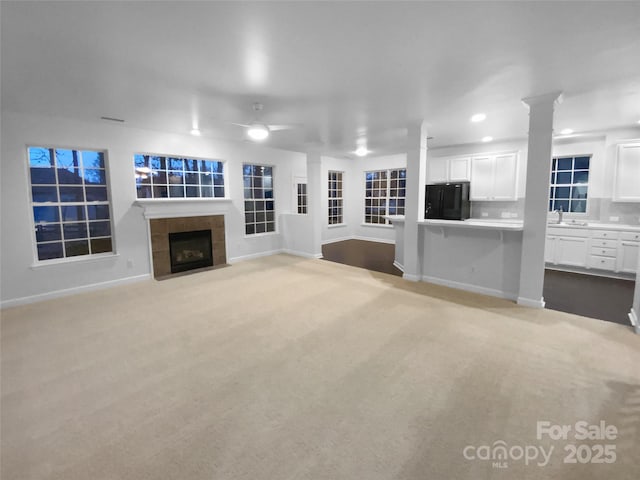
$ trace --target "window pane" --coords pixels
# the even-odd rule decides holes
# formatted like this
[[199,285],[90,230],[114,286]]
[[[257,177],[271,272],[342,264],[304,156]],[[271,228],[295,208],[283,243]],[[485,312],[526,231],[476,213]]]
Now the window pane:
[[82,184],[82,179],[81,172],[79,167],[76,169],[58,169],[57,173],[58,177],[58,181],[60,184],[75,185]]
[[32,187],[32,198],[34,203],[47,202],[58,202],[58,192],[56,186],[50,187]]
[[182,185],[170,185],[169,188],[169,196],[174,198],[179,197],[184,197],[185,195],[184,186]]
[[36,225],[36,241],[39,242],[55,241],[61,239],[61,229],[60,224],[56,223],[51,223],[45,224]]
[[91,169],[86,169],[83,171],[85,182],[85,184],[106,185],[106,174],[105,170]]
[[576,186],[572,187],[572,198],[577,199],[586,199],[587,197],[587,187],[585,186]]
[[90,239],[91,248],[91,252],[95,254],[98,253],[112,252],[112,242],[111,238],[100,238],[98,239]]
[[184,168],[184,164],[183,159],[179,158],[171,158],[171,157],[167,159],[167,165],[168,163],[167,169],[174,170],[183,170]]
[[85,220],[85,205],[62,205],[61,208],[62,217],[62,221],[66,221]]
[[200,196],[199,187],[195,186],[186,186],[186,197],[198,197]]
[[93,237],[110,236],[111,234],[110,226],[110,222],[106,221],[100,222],[90,222],[89,224],[90,236]]
[[86,192],[87,202],[96,201],[107,201],[107,191],[106,187],[86,187]]
[[109,219],[109,205],[87,205],[88,216],[90,220]]
[[64,258],[62,243],[45,243],[43,244],[38,244],[37,248],[38,252],[38,260],[45,260],[59,258]]
[[224,191],[224,187],[216,187],[218,186],[214,187],[215,195],[213,195],[217,198],[222,198],[225,196]]
[[[60,187],[59,189],[61,202],[78,202],[76,203],[84,202],[84,191],[83,187],[79,186],[75,187]],[[106,195],[105,198],[106,201]]]
[[556,210],[562,208],[562,209],[564,212],[568,212],[569,210],[569,200],[556,200],[554,204]]
[[197,185],[199,182],[199,175],[196,173],[187,173],[184,178],[185,184]]
[[200,181],[201,185],[212,185],[213,181],[213,178],[211,174],[201,173],[200,176]]
[[89,246],[87,240],[83,240],[81,241],[77,241],[65,242],[65,252],[67,257],[69,257],[89,254]]
[[55,169],[39,168],[30,168],[31,176],[31,184],[56,184],[55,175]]
[[576,157],[575,160],[575,164],[574,168],[577,170],[588,170],[589,168],[590,161],[590,157]]
[[105,168],[104,159],[104,152],[86,151],[82,151],[82,161],[84,168],[98,168],[103,169]]
[[580,213],[585,213],[586,211],[586,200],[572,200],[571,203],[571,212]]
[[587,171],[578,171],[574,172],[574,183],[583,184],[589,183],[588,182],[589,172]]
[[556,184],[571,184],[571,180],[572,174],[571,172],[559,172],[558,171]]
[[562,171],[571,170],[572,168],[573,158],[559,158],[557,162],[557,170]]
[[30,167],[51,168],[53,167],[53,163],[51,160],[50,150],[46,148],[36,147],[31,147],[28,149],[29,155],[29,161]]
[[64,235],[65,239],[87,238],[87,232],[86,223],[69,223],[63,225]]
[[150,156],[149,159],[151,166],[152,170],[166,170],[166,161],[164,157],[154,156]]
[[201,186],[201,191],[202,197],[212,197],[213,194],[212,189],[211,187],[203,186],[202,188]]
[[555,198],[566,199],[570,198],[570,187],[557,187],[555,190]]
[[59,222],[59,209],[56,205],[55,207],[33,207],[34,214],[34,218],[36,223],[45,222]]
[[152,198],[152,191],[150,186],[142,185],[138,185],[137,188],[137,198]]

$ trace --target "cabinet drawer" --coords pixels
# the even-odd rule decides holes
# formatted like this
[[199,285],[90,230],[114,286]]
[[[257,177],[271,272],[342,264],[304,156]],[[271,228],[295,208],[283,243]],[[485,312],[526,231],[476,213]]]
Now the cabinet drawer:
[[612,248],[616,248],[618,243],[617,240],[605,239],[592,239],[591,243],[592,247],[601,247]]
[[620,233],[616,231],[598,230],[592,230],[592,238],[603,239],[613,239],[617,240],[618,238],[618,233]]
[[640,241],[640,232],[621,232],[620,234],[620,238],[621,240],[634,241]]
[[612,257],[607,257],[596,255],[590,255],[589,260],[589,267],[597,269],[614,271],[616,263],[616,258]]
[[608,257],[616,257],[617,255],[617,248],[613,248],[603,247],[592,246],[591,249],[591,255],[601,256]]
[[555,227],[549,226],[547,229],[547,235],[552,235],[566,237],[572,237],[587,238],[589,235],[589,231],[584,229],[577,229],[561,227]]

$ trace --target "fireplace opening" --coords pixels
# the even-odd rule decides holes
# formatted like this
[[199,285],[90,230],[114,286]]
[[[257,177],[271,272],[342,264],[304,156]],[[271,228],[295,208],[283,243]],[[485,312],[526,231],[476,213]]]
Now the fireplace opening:
[[199,268],[213,266],[212,243],[211,230],[194,231],[174,233],[169,233],[169,240],[171,263],[171,273],[177,273]]

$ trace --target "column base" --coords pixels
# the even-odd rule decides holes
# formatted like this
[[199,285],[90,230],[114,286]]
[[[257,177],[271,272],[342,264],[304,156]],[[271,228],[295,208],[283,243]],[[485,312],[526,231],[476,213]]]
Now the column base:
[[518,297],[517,300],[517,304],[528,307],[535,308],[544,308],[545,306],[545,302],[543,298],[539,299],[540,300],[531,299],[523,297]]
[[632,307],[628,315],[631,324],[634,328],[634,330],[636,334],[640,334],[640,324],[639,319],[637,313],[634,309]]

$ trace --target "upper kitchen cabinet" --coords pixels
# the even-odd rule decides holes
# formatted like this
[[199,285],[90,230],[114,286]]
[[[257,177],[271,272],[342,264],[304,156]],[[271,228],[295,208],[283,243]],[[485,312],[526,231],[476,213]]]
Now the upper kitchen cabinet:
[[473,156],[471,159],[471,181],[470,200],[475,201],[515,201],[517,198],[517,187],[518,155],[516,151],[510,153],[483,155]]
[[640,143],[632,143],[630,144],[623,144],[618,146],[615,168],[613,196],[613,201],[620,202],[640,202]]
[[437,157],[429,159],[427,170],[427,183],[457,182],[470,180],[470,163],[471,157]]

